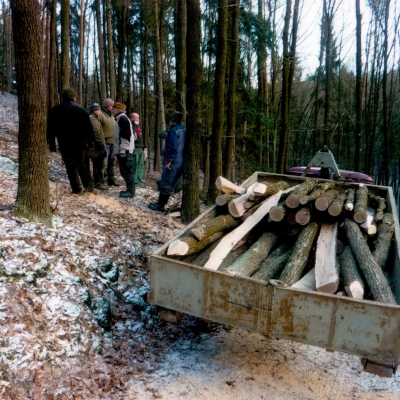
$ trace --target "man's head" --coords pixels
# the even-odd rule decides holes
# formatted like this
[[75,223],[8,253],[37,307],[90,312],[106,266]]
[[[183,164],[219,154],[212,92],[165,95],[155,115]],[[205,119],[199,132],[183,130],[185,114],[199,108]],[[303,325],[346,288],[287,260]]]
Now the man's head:
[[102,108],[109,112],[111,112],[113,108],[114,104],[114,101],[110,98],[106,98],[103,102],[102,106],[104,107]]
[[140,121],[140,119],[139,114],[135,113],[133,113],[130,115],[130,119],[133,124],[139,125]]
[[122,103],[118,102],[115,102],[115,103],[112,110],[113,115],[115,116],[121,113],[126,111],[126,105]]
[[62,93],[62,97],[63,101],[72,101],[76,102],[76,92],[71,87],[67,87],[63,89]]
[[181,112],[175,111],[177,112],[172,113],[170,117],[171,125],[180,124],[182,120],[183,114]]
[[91,109],[89,109],[91,113],[97,116],[99,116],[101,113],[101,109],[100,104],[99,104],[95,102],[93,102],[92,104],[91,102],[90,108]]

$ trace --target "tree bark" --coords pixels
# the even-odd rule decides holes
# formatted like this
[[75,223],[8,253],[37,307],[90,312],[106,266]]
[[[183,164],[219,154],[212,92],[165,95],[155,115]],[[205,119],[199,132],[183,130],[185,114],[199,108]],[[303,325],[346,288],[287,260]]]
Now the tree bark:
[[235,228],[240,225],[241,221],[234,218],[230,215],[221,215],[198,225],[195,228],[191,229],[191,233],[199,240],[203,240],[206,237],[218,232],[226,230],[231,228]]
[[287,207],[292,208],[297,208],[300,204],[300,197],[307,195],[310,191],[314,189],[318,183],[317,179],[312,178],[308,178],[295,189],[292,194],[291,193],[285,202]]
[[12,12],[12,25],[14,41],[16,78],[18,87],[19,135],[18,133],[19,159],[18,186],[15,208],[15,212],[32,221],[43,223],[48,226],[52,226],[49,198],[48,152],[46,138],[46,102],[42,100],[45,92],[44,69],[42,60],[43,46],[43,39],[40,18],[40,3],[36,0],[11,0],[10,4]]
[[69,87],[69,72],[70,60],[69,56],[70,42],[70,0],[61,0],[61,84],[62,88]]
[[379,226],[378,231],[378,236],[377,241],[375,245],[375,249],[373,250],[372,254],[378,265],[383,269],[384,269],[389,253],[390,248],[393,235],[395,230],[395,226],[392,214],[386,213],[383,218]]
[[223,236],[223,232],[217,232],[210,236],[204,238],[203,240],[199,241],[195,237],[191,236],[187,236],[177,239],[170,244],[167,251],[167,256],[172,256],[176,255],[183,256],[194,254],[200,251]]
[[338,191],[336,190],[331,189],[322,194],[319,198],[315,200],[315,208],[320,211],[324,211],[328,209],[330,204],[332,203],[335,198],[339,195]]
[[340,272],[343,282],[345,290],[348,296],[353,298],[362,299],[364,294],[364,284],[360,273],[357,266],[357,262],[352,251],[350,246],[346,246],[343,252],[339,258],[340,268]]
[[98,41],[99,52],[100,72],[100,101],[104,100],[107,96],[106,81],[104,50],[104,41],[103,39],[101,13],[100,0],[95,0],[96,12],[97,31]]
[[383,273],[381,268],[371,253],[358,225],[354,222],[347,218],[344,220],[344,228],[352,250],[358,262],[358,264],[370,288],[375,301],[391,304],[396,304],[395,298]]
[[310,194],[302,196],[299,199],[300,205],[304,205],[318,198],[325,192],[330,189],[334,189],[335,187],[335,183],[333,182],[323,182],[325,183],[318,184],[318,186],[313,189]]
[[346,194],[344,193],[342,193],[333,200],[328,209],[328,211],[329,215],[334,216],[338,216],[342,213],[343,209],[344,202],[346,198]]
[[354,221],[360,224],[364,222],[366,219],[367,214],[368,196],[368,188],[365,186],[361,186],[356,190],[355,195],[355,201],[353,217]]
[[261,264],[259,270],[255,272],[252,276],[253,278],[267,281],[274,278],[280,274],[284,268],[292,253],[292,249],[288,249],[286,245],[286,250],[284,251],[279,250],[279,248],[270,254]]

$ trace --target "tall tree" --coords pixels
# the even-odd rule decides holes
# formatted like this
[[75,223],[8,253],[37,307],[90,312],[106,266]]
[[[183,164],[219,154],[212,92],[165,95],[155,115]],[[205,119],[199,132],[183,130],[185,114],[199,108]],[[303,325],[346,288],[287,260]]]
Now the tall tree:
[[116,100],[116,90],[115,69],[114,50],[113,35],[110,0],[104,0],[107,25],[107,42],[108,56],[109,78],[109,93],[112,99]]
[[185,0],[177,0],[175,16],[174,20],[175,24],[175,42],[176,64],[176,110],[182,112],[185,116],[186,89],[185,85],[186,71],[186,45],[187,23],[187,19],[186,10],[187,6]]
[[100,99],[103,100],[107,97],[106,81],[107,83],[105,69],[104,44],[102,28],[102,22],[101,13],[100,0],[95,0],[96,12],[96,16],[97,32],[99,52],[100,70]]
[[224,176],[228,179],[235,180],[234,167],[234,161],[235,157],[234,153],[235,145],[236,106],[236,89],[238,65],[239,49],[239,2],[236,0],[229,0],[229,4],[231,20],[230,31],[230,38],[229,42],[230,46],[229,77],[229,84],[227,98],[227,128],[226,149],[224,167]]
[[42,60],[43,46],[40,18],[40,3],[36,0],[10,0],[12,15],[12,25],[14,41],[16,77],[18,88],[19,132],[18,136],[19,152],[19,166],[17,198],[15,205],[15,212],[35,222],[41,222],[51,227],[51,217],[49,201],[49,182],[46,135],[45,129],[46,125],[46,103],[42,100],[45,92],[44,69]]
[[51,10],[50,33],[50,51],[49,64],[48,97],[48,111],[58,102],[57,77],[57,0],[52,0],[51,5]]
[[225,111],[224,107],[225,81],[226,64],[227,56],[227,41],[228,19],[228,0],[218,0],[218,17],[217,40],[216,67],[214,81],[214,109],[212,135],[211,139],[210,170],[210,183],[207,195],[207,204],[213,204],[218,194],[215,184],[216,179],[222,174],[222,141],[224,122]]
[[356,123],[355,126],[355,146],[354,169],[356,171],[361,171],[361,127],[362,105],[362,45],[361,47],[362,39],[362,16],[360,8],[360,0],[356,0],[356,79],[355,102]]
[[193,221],[200,213],[199,190],[199,177],[201,146],[201,95],[202,73],[202,66],[200,53],[201,37],[201,12],[199,0],[187,0],[187,70],[191,72],[187,77],[187,109],[185,155],[182,206],[182,219],[185,223]]
[[70,49],[70,0],[61,0],[61,82],[62,88],[68,87],[70,83],[69,84],[70,61],[69,53]]

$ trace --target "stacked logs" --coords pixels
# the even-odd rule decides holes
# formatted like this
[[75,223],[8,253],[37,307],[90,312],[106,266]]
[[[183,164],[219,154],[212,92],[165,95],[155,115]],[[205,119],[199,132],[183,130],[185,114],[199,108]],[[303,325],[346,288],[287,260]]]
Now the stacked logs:
[[305,290],[315,290],[332,294],[336,293],[359,299],[366,298],[385,303],[396,304],[385,270],[395,226],[391,213],[385,213],[386,204],[384,199],[369,193],[368,187],[361,184],[357,187],[346,188],[329,181],[320,182],[312,177],[291,188],[286,181],[272,182],[257,182],[245,188],[236,185],[220,176],[215,183],[221,192],[216,201],[221,214],[214,218],[201,221],[186,235],[172,242],[167,249],[167,256],[177,256],[186,261],[205,268],[265,280],[277,279],[288,286]]

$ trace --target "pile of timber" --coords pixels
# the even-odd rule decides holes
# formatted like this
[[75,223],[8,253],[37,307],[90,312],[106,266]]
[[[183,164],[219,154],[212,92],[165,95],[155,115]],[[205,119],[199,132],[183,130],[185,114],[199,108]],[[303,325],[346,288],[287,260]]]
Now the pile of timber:
[[257,182],[246,188],[237,185],[220,176],[215,183],[221,193],[216,200],[220,216],[200,222],[186,235],[172,242],[167,249],[167,256],[179,257],[185,261],[212,270],[223,270],[231,274],[237,274],[267,281],[277,279],[286,285],[295,288],[349,296],[358,299],[366,298],[385,303],[397,304],[389,284],[385,267],[389,254],[395,227],[392,214],[385,212],[386,200],[369,192],[368,187],[362,184],[348,188],[326,181],[320,182],[312,177],[291,188],[286,181],[272,182]]

